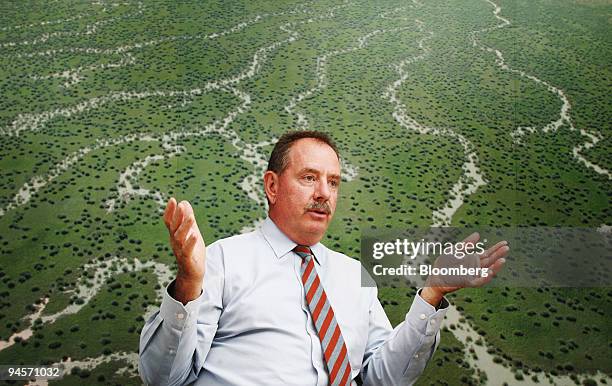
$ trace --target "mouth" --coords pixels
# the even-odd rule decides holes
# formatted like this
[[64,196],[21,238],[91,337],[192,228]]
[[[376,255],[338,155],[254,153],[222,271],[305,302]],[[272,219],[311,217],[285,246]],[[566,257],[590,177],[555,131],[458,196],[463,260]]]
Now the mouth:
[[326,219],[329,213],[326,211],[322,209],[311,209],[307,211],[309,214],[318,219]]

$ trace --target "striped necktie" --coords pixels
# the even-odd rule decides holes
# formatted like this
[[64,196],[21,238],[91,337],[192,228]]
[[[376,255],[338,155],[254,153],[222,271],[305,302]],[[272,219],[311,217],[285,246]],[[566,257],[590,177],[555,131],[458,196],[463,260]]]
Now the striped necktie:
[[311,249],[306,246],[298,245],[292,250],[302,258],[301,271],[301,276],[309,309],[318,334],[320,339],[329,375],[329,384],[333,386],[340,385],[344,386],[350,384],[350,377],[351,369],[348,357],[346,346],[332,309],[315,268],[313,255]]

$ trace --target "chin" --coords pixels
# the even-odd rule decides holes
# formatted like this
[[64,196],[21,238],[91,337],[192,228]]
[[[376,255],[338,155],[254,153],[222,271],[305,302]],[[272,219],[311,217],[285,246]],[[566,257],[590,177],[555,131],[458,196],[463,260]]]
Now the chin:
[[322,239],[324,235],[327,230],[332,217],[332,215],[328,215],[320,217],[311,215],[307,212],[302,222],[304,235],[308,235],[306,238],[310,240],[314,240],[314,242],[309,243],[310,245],[315,244]]
[[312,240],[317,240],[309,244],[315,244],[322,239],[328,227],[328,223],[323,223],[320,222],[316,223],[312,223],[307,226],[306,232],[309,236],[308,238]]

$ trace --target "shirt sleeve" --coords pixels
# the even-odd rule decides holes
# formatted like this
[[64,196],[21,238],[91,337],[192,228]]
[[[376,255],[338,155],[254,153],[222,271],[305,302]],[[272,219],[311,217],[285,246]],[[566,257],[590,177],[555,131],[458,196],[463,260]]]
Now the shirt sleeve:
[[224,270],[222,249],[217,242],[207,248],[206,266],[203,290],[199,297],[184,305],[170,296],[168,290],[175,282],[170,283],[164,293],[160,309],[147,320],[140,336],[139,355],[139,373],[144,383],[148,385],[181,385],[190,383],[196,380],[209,351],[218,326],[218,321],[223,309],[222,301],[224,281]]
[[432,356],[439,343],[440,333],[440,325],[448,308],[449,304],[447,300],[443,299],[438,310],[424,300],[420,295],[419,290],[403,322],[392,330],[388,319],[377,297],[377,289],[373,287],[370,311],[370,321],[368,341],[361,372],[361,377],[364,385],[412,385],[422,373],[427,363]]

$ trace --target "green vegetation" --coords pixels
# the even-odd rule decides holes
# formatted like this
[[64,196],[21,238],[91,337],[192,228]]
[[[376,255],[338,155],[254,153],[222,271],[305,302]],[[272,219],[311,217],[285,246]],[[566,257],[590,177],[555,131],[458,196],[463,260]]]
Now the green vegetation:
[[[391,229],[432,225],[438,212],[457,196],[463,202],[444,224],[459,226],[563,226],[596,228],[612,224],[610,57],[610,3],[605,1],[557,1],[497,0],[494,4],[484,0],[319,2],[68,2],[3,2],[0,18],[0,341],[33,325],[33,336],[0,351],[0,363],[55,363],[63,360],[84,361],[116,354],[122,356],[89,369],[79,368],[56,384],[139,384],[132,360],[146,312],[160,303],[159,292],[167,279],[158,269],[165,266],[172,275],[173,259],[159,212],[170,195],[192,202],[207,243],[243,231],[266,215],[260,176],[275,138],[291,128],[312,128],[329,132],[336,140],[347,164],[336,216],[323,243],[359,259],[362,228]],[[462,291],[450,299],[497,363],[513,370],[516,380],[567,374],[573,382],[591,384],[611,375],[610,288],[501,288]],[[419,384],[479,384],[488,377],[474,365],[473,346],[445,327],[440,346]],[[382,287],[378,294],[394,326],[403,320],[415,290]],[[99,290],[89,296],[85,287],[93,287],[95,272],[109,271]],[[484,184],[465,177],[470,155]],[[26,319],[47,298],[40,320]],[[457,182],[463,182],[463,192],[452,192]]]

